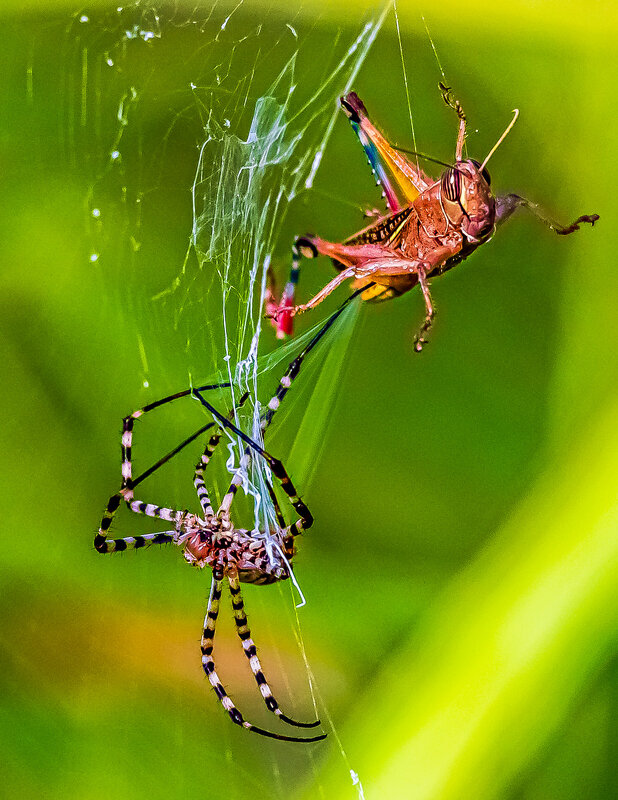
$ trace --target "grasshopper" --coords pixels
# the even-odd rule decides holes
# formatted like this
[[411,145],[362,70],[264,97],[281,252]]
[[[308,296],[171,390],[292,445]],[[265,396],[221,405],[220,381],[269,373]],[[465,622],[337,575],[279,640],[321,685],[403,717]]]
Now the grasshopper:
[[[555,233],[565,235],[578,230],[580,223],[594,224],[599,218],[597,214],[580,216],[568,226],[562,226],[545,217],[537,205],[516,194],[495,197],[491,192],[490,176],[486,168],[488,161],[514,125],[519,112],[515,110],[513,119],[482,163],[474,159],[464,159],[463,151],[466,134],[466,116],[459,101],[453,98],[450,88],[440,83],[443,100],[457,113],[459,121],[454,164],[450,165],[415,152],[402,150],[391,145],[370,119],[365,106],[354,91],[339,99],[341,105],[360,141],[387,205],[387,213],[341,243],[331,242],[314,235],[299,237],[294,244],[291,275],[278,304],[271,283],[266,302],[267,316],[272,319],[279,338],[292,332],[292,317],[315,307],[346,280],[353,279],[353,289],[368,287],[361,295],[364,300],[378,302],[396,297],[419,285],[424,299],[426,316],[414,339],[415,351],[421,351],[435,316],[435,308],[428,281],[460,263],[482,244],[490,240],[496,229],[520,206],[526,207]],[[293,306],[294,292],[298,279],[301,257],[312,258],[322,254],[331,258],[339,274],[305,304]],[[406,155],[419,156],[447,167],[438,181],[433,179]],[[388,178],[387,169],[398,187],[398,192]]]

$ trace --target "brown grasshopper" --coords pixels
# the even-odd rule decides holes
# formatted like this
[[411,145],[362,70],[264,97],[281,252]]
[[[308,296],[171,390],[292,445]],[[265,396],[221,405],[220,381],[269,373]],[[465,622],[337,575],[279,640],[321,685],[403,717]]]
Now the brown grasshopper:
[[[353,278],[353,289],[367,287],[361,298],[370,301],[384,301],[400,295],[419,284],[424,297],[426,312],[424,321],[414,340],[415,350],[421,350],[436,313],[429,287],[429,279],[445,272],[464,260],[478,247],[491,239],[497,226],[503,222],[520,206],[526,207],[560,236],[579,230],[579,223],[596,223],[598,214],[580,216],[570,225],[562,226],[546,218],[535,204],[513,193],[499,198],[492,194],[487,163],[516,121],[518,112],[483,162],[462,158],[466,131],[466,118],[460,103],[452,97],[450,88],[440,83],[443,99],[458,115],[459,125],[454,165],[423,157],[447,167],[436,182],[405,155],[422,155],[393,147],[371,121],[361,99],[353,91],[340,99],[341,105],[359,138],[387,204],[388,212],[340,244],[311,235],[298,238],[294,245],[291,277],[278,304],[275,300],[272,285],[267,296],[267,316],[272,318],[279,337],[292,332],[292,317],[315,307],[343,282]],[[294,290],[297,282],[301,257],[312,258],[320,254],[329,256],[340,273],[304,305],[293,305]],[[404,199],[403,203],[389,180],[385,167],[389,170]]]

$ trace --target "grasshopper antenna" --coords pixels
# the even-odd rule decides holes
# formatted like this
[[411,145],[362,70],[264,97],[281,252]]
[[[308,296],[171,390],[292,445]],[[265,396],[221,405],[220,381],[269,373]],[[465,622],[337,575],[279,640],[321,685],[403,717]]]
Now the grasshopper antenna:
[[451,168],[454,166],[446,162],[425,154],[419,151],[407,149],[396,145],[391,145],[393,149],[399,152],[403,153],[407,155],[413,155],[430,162],[443,166]]
[[506,137],[514,125],[519,115],[519,109],[514,109],[514,114],[513,118],[503,133],[489,153],[479,168],[479,173],[483,170],[493,154],[497,149],[502,142]]

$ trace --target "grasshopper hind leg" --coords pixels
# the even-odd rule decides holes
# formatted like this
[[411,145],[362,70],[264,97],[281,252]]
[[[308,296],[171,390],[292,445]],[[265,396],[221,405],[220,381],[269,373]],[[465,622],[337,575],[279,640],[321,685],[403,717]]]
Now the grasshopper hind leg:
[[295,299],[296,289],[300,275],[300,263],[302,258],[314,258],[318,256],[318,251],[310,236],[305,237],[298,237],[292,245],[292,262],[289,277],[279,300],[277,296],[274,275],[271,269],[269,269],[265,303],[266,316],[270,318],[276,333],[277,338],[281,339],[293,334],[293,310],[295,306]]

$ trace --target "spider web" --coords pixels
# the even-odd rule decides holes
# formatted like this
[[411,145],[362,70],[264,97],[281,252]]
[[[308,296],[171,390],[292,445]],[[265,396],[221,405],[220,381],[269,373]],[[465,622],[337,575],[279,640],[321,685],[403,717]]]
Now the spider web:
[[[231,398],[222,404],[234,406],[241,392],[251,393],[244,413],[236,415],[236,424],[259,438],[260,395],[259,374],[274,372],[278,363],[285,365],[314,331],[263,359],[260,352],[267,274],[276,248],[280,281],[290,258],[290,243],[279,238],[290,204],[311,188],[337,117],[337,98],[349,89],[385,17],[365,22],[353,41],[337,41],[318,80],[305,74],[311,57],[311,31],[301,39],[292,22],[281,23],[277,32],[241,19],[242,3],[226,13],[215,6],[206,14],[196,11],[187,20],[176,12],[166,19],[153,5],[137,2],[95,21],[85,12],[76,17],[75,25],[90,28],[81,40],[82,74],[81,108],[68,108],[70,146],[76,154],[81,133],[95,172],[87,202],[91,249],[87,259],[101,271],[102,291],[109,301],[141,321],[137,341],[142,385],[152,390],[155,380],[163,393],[182,384],[218,379],[232,382]],[[153,245],[145,239],[150,209],[165,180],[163,170],[182,128],[192,127],[198,157],[190,188],[192,228],[184,255],[176,253],[165,274],[147,274],[146,262]],[[156,50],[166,46],[166,35],[197,27],[194,61],[199,62],[184,86],[158,91],[161,70]],[[144,153],[143,121],[154,104],[169,109],[160,144],[153,154]],[[89,125],[90,117],[103,117],[105,105],[118,121],[111,140],[97,141],[99,152],[93,156]],[[274,520],[271,508],[257,509],[264,495],[263,476],[258,475],[244,487],[256,497],[256,529]],[[163,361],[166,348],[183,355],[172,372]],[[229,467],[245,446],[235,441]],[[97,67],[96,85],[92,85],[92,61]],[[179,177],[179,190],[187,190]]]
[[[125,386],[127,400],[136,405],[192,385],[227,380],[232,388],[209,400],[222,410],[235,407],[240,395],[248,391],[250,400],[234,415],[237,426],[259,440],[261,404],[268,400],[286,366],[321,325],[263,356],[264,302],[269,267],[276,262],[279,280],[284,275],[292,251],[281,234],[290,207],[310,191],[336,121],[338,97],[349,90],[388,12],[359,23],[357,35],[351,39],[340,35],[332,44],[326,63],[318,64],[311,44],[318,31],[297,18],[278,21],[250,19],[240,2],[236,7],[184,10],[157,7],[137,1],[109,12],[76,14],[68,38],[67,69],[63,111],[66,150],[71,161],[88,164],[91,176],[86,204],[89,250],[85,257],[100,280],[102,302],[130,343],[126,349],[135,368],[134,386]],[[242,488],[252,502],[255,532],[268,538],[278,523],[266,484],[271,480],[262,459],[253,459]],[[336,347],[328,354],[319,387],[322,409],[327,408],[356,312],[352,306],[346,313]],[[313,437],[308,437],[306,424],[294,450],[302,453],[293,475],[304,483],[316,461],[324,412],[312,420]],[[229,434],[227,473],[234,472],[246,444]],[[174,465],[166,481],[186,482],[187,474]],[[311,683],[311,672],[296,622],[298,641]],[[175,430],[184,409],[166,417]],[[184,63],[178,68],[178,44],[184,48]],[[357,776],[351,771],[355,791],[363,793]],[[218,493],[230,481],[219,477]]]

